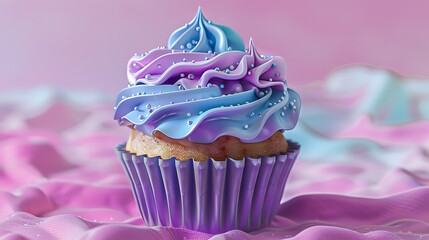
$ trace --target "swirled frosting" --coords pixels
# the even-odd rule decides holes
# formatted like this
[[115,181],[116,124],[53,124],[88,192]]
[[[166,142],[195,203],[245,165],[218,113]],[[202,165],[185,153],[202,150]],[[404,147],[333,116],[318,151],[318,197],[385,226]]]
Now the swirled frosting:
[[244,51],[245,46],[243,40],[235,31],[228,27],[223,25],[217,24],[207,20],[202,13],[201,9],[199,8],[196,15],[193,20],[185,25],[185,26],[178,29],[172,33],[168,41],[168,49],[185,50],[193,52],[206,52],[210,51],[220,53],[229,50],[235,50]]
[[[224,50],[224,40],[216,41],[214,48],[201,50],[198,46],[210,46],[208,38],[200,38],[196,46],[189,51],[161,48],[155,49],[144,55],[132,57],[128,64],[128,79],[131,85],[121,91],[116,101],[116,109],[114,117],[120,124],[132,126],[138,130],[148,135],[153,135],[157,130],[171,138],[178,139],[188,138],[191,142],[209,143],[224,135],[237,137],[243,142],[260,142],[270,137],[277,131],[282,131],[291,129],[296,125],[300,110],[301,103],[298,94],[286,86],[285,77],[286,66],[283,58],[276,56],[261,56],[256,50],[251,39],[248,51],[240,51],[229,49]],[[199,9],[197,16],[193,21],[201,23],[206,20]],[[180,37],[186,38],[186,34]]]

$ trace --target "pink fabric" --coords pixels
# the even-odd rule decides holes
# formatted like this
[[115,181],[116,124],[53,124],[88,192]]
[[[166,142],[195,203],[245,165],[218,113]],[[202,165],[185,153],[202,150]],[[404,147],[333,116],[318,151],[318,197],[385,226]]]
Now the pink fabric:
[[225,239],[429,239],[429,141],[428,82],[411,79],[404,79],[383,70],[354,67],[339,70],[324,81],[296,89],[303,97],[303,114],[297,129],[285,135],[302,144],[302,149],[286,188],[280,210],[271,227],[250,233],[232,231],[214,236],[189,230],[164,227],[149,228],[144,226],[135,205],[128,180],[114,152],[114,146],[125,140],[129,129],[119,127],[112,119],[113,97],[93,93],[38,90],[16,93],[3,93],[0,101],[0,239]]

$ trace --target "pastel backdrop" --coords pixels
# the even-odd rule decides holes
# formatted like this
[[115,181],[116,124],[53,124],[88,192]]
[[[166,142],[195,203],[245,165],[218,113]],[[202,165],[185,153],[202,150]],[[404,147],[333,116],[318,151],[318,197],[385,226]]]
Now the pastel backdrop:
[[[429,90],[429,14],[429,1],[354,0],[234,1],[67,1],[0,0],[0,239],[71,239],[232,239],[264,240],[295,239],[429,239]],[[285,135],[301,144],[302,148],[288,181],[279,212],[270,227],[249,233],[234,231],[213,235],[184,229],[164,227],[145,228],[134,200],[127,177],[114,153],[114,146],[126,140],[130,129],[120,127],[113,119],[113,103],[118,91],[127,85],[126,64],[130,56],[166,44],[170,32],[192,19],[199,5],[208,19],[234,28],[246,41],[252,36],[256,47],[262,53],[279,55],[287,59],[287,84],[301,94],[303,108],[297,127]]]
[[402,75],[420,77],[429,77],[429,32],[428,1],[355,0],[351,1],[333,0],[320,1],[310,0],[226,1],[173,1],[157,0],[103,1],[99,0],[87,1],[58,1],[50,0],[36,1],[23,0],[13,1],[1,0],[0,5],[0,89],[18,89],[45,86],[49,86],[79,90],[88,89],[114,94],[126,84],[125,72],[126,62],[132,54],[144,52],[161,45],[166,45],[170,33],[175,29],[191,19],[195,14],[197,7],[201,6],[207,18],[217,22],[229,25],[240,33],[246,42],[252,36],[260,53],[274,54],[282,56],[286,59],[288,68],[288,80],[292,86],[324,78],[335,69],[346,64],[367,64],[392,69]]

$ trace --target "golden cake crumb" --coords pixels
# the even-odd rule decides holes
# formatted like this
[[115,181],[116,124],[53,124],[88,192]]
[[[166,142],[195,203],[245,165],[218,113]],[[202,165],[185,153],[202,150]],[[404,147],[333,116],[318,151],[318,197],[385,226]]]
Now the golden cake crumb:
[[174,156],[179,160],[186,160],[192,158],[197,161],[202,161],[208,158],[212,158],[220,161],[224,160],[228,157],[239,161],[245,157],[257,158],[261,156],[268,156],[275,154],[283,153],[287,151],[288,145],[282,133],[278,131],[265,141],[254,143],[243,143],[238,138],[230,136],[224,136],[220,137],[215,141],[211,143],[198,143],[190,142],[187,138],[178,140],[170,138],[160,132],[156,132],[154,136],[149,136],[133,128],[126,146],[127,151],[140,155],[146,154],[150,157],[160,156],[163,159],[169,159]]

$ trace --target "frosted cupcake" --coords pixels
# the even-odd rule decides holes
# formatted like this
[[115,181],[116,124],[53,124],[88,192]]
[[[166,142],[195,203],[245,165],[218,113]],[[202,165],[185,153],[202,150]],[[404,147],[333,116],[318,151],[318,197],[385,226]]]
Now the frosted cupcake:
[[212,233],[217,233],[235,229],[250,231],[269,225],[278,208],[288,175],[299,151],[299,145],[286,140],[282,133],[296,125],[300,109],[299,95],[285,85],[285,63],[282,57],[260,55],[256,50],[251,39],[247,51],[240,36],[231,28],[208,21],[198,9],[196,17],[189,23],[171,34],[167,47],[161,47],[131,58],[128,64],[128,78],[130,85],[121,91],[116,102],[115,118],[119,123],[133,129],[127,142],[116,147],[118,154],[130,179],[135,197],[145,223],[150,226],[165,226],[182,227]]

